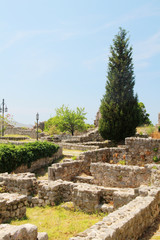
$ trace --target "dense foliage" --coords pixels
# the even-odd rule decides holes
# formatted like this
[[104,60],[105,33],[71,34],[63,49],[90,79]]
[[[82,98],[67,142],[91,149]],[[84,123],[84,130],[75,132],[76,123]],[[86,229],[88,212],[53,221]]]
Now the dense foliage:
[[56,109],[56,116],[49,119],[45,124],[45,130],[48,131],[52,130],[53,133],[67,132],[72,134],[73,136],[75,131],[75,130],[82,131],[86,129],[86,125],[84,121],[86,119],[85,117],[86,113],[84,112],[84,108],[79,108],[77,107],[76,111],[74,110],[69,109],[67,106],[62,105],[62,107]]
[[5,172],[9,172],[9,173],[15,170],[15,169],[23,164],[28,165],[26,166],[30,167],[31,163],[37,160],[38,159],[45,157],[51,157],[58,150],[59,146],[53,144],[48,142],[41,142],[37,141],[32,143],[27,143],[23,145],[4,144],[0,144],[0,173]]
[[133,90],[135,82],[134,79],[134,75],[132,59],[132,47],[129,47],[129,39],[125,37],[127,34],[125,30],[120,28],[120,30],[113,41],[113,46],[111,46],[110,51],[111,54],[109,58],[108,68],[108,72],[106,86],[106,92],[102,99],[100,108],[101,116],[99,127],[99,131],[103,138],[113,140],[118,142],[125,139],[125,137],[133,136],[135,133],[139,122],[139,118],[138,103],[137,96],[134,96],[134,90]]
[[149,125],[152,124],[152,123],[149,118],[149,115],[146,110],[145,105],[141,102],[138,103],[139,109],[139,126],[145,125],[145,124]]

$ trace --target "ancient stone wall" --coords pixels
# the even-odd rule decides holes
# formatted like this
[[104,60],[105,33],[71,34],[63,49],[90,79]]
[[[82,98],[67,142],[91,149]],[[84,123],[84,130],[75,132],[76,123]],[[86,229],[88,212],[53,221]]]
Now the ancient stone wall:
[[74,205],[75,209],[79,209],[90,213],[97,211],[103,211],[104,205],[107,209],[107,210],[112,208],[112,211],[118,207],[122,206],[130,201],[136,197],[138,193],[135,192],[134,189],[129,189],[127,188],[122,190],[117,188],[107,188],[100,186],[92,185],[84,183],[76,183],[60,180],[55,181],[40,181],[39,184],[38,196],[28,198],[28,204],[30,207],[50,205],[54,205],[58,203],[72,201]]
[[125,141],[126,146],[127,144],[128,150],[127,156],[128,162],[128,164],[132,165],[136,165],[149,163],[153,163],[153,157],[157,156],[157,158],[160,158],[160,139],[144,138],[126,138]]
[[68,181],[72,181],[74,178],[82,173],[90,174],[90,166],[89,162],[80,160],[75,160],[67,162],[52,164],[52,166],[48,168],[48,179],[51,180],[56,180],[60,179]]
[[150,182],[151,174],[150,170],[143,167],[134,166],[120,165],[111,164],[105,163],[91,163],[90,170],[93,180],[92,182],[97,185],[105,186],[106,187],[112,187],[127,188],[125,187],[134,188],[138,187],[143,184],[147,186]]
[[88,150],[92,150],[100,148],[97,146],[88,146],[80,144],[68,143],[67,143],[62,142],[58,144],[63,147],[63,148],[75,150],[81,150],[83,151]]
[[5,134],[14,135],[18,135],[16,134],[21,135],[25,135],[30,137],[36,139],[37,135],[37,133],[35,129],[25,129],[18,127],[7,127],[5,131]]
[[7,224],[1,224],[0,227],[0,234],[1,240],[25,240],[23,239],[30,240],[48,240],[48,236],[46,232],[39,233],[37,227],[34,225],[30,224],[26,224],[18,226],[11,225]]
[[153,159],[155,158],[160,159],[160,139],[144,138],[126,138],[125,141],[125,145],[121,147],[113,147],[98,149],[90,151],[85,152],[80,154],[80,159],[81,159],[92,162],[100,162],[117,163],[122,160],[128,165],[141,165],[141,166],[148,163],[154,163]]
[[160,189],[155,189],[150,191],[149,195],[144,197],[140,196],[136,198],[130,202],[126,205],[111,213],[101,221],[97,223],[83,232],[79,234],[75,237],[70,238],[70,240],[84,240],[88,239],[92,240],[97,239],[114,240],[116,239],[121,240],[128,239],[137,240],[142,234],[154,221],[159,214],[160,208],[159,206],[160,202]]
[[6,193],[2,193],[1,195],[0,193],[0,224],[3,223],[4,223],[14,218],[18,218],[19,219],[25,216],[26,212],[27,198],[25,195],[19,195],[15,193],[13,194]]
[[116,148],[114,147],[112,148],[104,148],[91,151],[89,151],[81,153],[79,158],[86,161],[93,162],[105,162],[110,163],[110,162],[114,163],[118,163],[121,160],[125,160],[127,159],[127,155],[128,149],[124,147],[120,147]]
[[6,190],[11,193],[18,192],[16,193],[23,194],[29,196],[35,194],[37,194],[37,187],[38,189],[37,181],[35,175],[36,174],[30,173],[25,173],[13,174],[3,173],[1,174],[0,175],[0,181],[1,185],[5,186]]
[[63,141],[60,143],[58,144],[64,148],[69,149],[73,149],[85,151],[86,150],[93,150],[101,148],[110,147],[114,146],[113,145],[113,143],[112,142],[108,140],[109,141],[104,142],[100,142],[96,141],[79,143],[80,142],[76,143],[71,143],[67,141],[68,142]]

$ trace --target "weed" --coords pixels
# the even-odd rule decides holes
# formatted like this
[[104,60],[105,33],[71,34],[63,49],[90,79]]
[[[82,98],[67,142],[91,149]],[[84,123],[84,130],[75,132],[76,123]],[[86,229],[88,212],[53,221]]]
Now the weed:
[[158,148],[154,148],[153,151],[156,152],[158,151]]
[[153,159],[154,162],[159,162],[160,161],[160,157],[159,159],[157,156],[154,156]]
[[120,160],[118,163],[118,164],[125,165],[126,163],[126,161],[124,160]]
[[152,169],[159,169],[155,166],[153,166]]
[[77,158],[78,157],[74,156],[70,158],[73,160],[77,160]]

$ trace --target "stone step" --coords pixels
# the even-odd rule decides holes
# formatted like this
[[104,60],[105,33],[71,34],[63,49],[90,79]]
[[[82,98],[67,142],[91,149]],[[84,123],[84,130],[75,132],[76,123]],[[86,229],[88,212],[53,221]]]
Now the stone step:
[[85,183],[92,184],[92,182],[94,178],[91,176],[86,176],[88,175],[84,176],[77,176],[74,178],[74,182],[79,183]]

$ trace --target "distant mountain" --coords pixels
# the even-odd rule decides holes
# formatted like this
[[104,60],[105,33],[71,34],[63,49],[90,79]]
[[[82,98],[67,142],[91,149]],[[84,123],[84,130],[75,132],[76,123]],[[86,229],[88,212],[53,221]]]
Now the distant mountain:
[[34,125],[29,124],[25,124],[14,121],[13,125],[16,127],[20,127],[33,128]]

